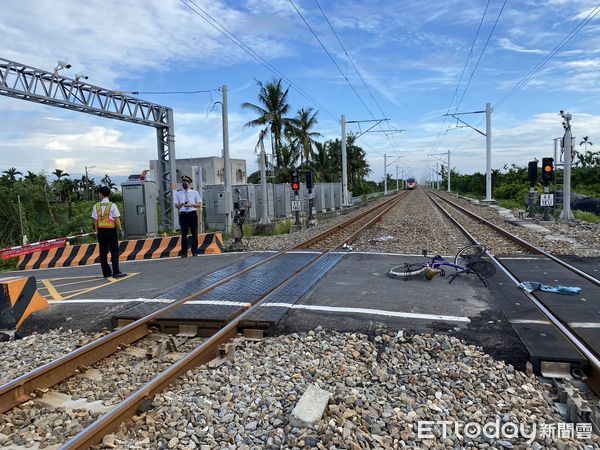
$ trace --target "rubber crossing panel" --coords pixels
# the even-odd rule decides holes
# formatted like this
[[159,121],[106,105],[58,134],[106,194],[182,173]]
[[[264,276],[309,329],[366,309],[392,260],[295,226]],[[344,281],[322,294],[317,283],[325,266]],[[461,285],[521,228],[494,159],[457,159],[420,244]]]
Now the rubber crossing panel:
[[[535,368],[539,371],[539,365],[541,361],[549,361],[568,362],[577,367],[585,367],[587,363],[586,359],[530,300],[505,276],[500,272],[491,280],[490,287],[492,291],[498,292],[495,298],[500,299],[505,315],[528,351]],[[499,258],[520,281],[538,281],[551,285],[561,284],[566,285],[576,285],[572,277],[578,277],[550,260],[542,259],[507,259]],[[560,303],[565,302],[572,307],[579,297],[556,294],[548,294],[553,297],[554,307],[551,302],[544,302],[545,293],[536,292],[532,294],[564,321],[556,307]],[[599,290],[594,285],[593,289]],[[579,278],[577,282],[583,281]],[[597,340],[596,345],[600,344]]]
[[289,310],[296,303],[331,269],[341,260],[344,255],[343,253],[329,253],[323,257],[317,262],[304,272],[271,294],[260,307],[245,318],[242,325],[247,327],[258,326],[273,329]]
[[[232,280],[164,315],[159,319],[188,322],[216,321],[225,323],[257,301],[280,284],[282,280],[292,275],[319,255],[312,253],[295,253],[284,255],[274,260],[265,263],[243,275]],[[192,293],[200,291],[213,283],[247,267],[268,255],[259,255],[233,264],[210,275],[196,279],[160,297],[175,300],[184,298]],[[165,303],[140,303],[115,315],[115,319],[124,319],[135,320],[156,311],[165,306]]]

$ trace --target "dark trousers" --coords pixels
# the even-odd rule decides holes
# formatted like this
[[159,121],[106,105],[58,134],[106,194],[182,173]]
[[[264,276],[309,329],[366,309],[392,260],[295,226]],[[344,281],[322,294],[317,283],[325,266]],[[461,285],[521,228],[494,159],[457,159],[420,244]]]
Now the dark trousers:
[[[97,236],[99,248],[100,261],[103,274],[106,277],[120,273],[119,268],[119,247],[116,228],[98,228],[97,232]],[[111,273],[111,268],[108,263],[108,255],[109,251],[111,255],[112,271]]]
[[197,254],[198,244],[198,216],[196,210],[191,212],[180,212],[179,216],[179,220],[181,232],[181,251],[182,255],[187,255],[188,249],[187,236],[189,230],[191,233],[191,254]]

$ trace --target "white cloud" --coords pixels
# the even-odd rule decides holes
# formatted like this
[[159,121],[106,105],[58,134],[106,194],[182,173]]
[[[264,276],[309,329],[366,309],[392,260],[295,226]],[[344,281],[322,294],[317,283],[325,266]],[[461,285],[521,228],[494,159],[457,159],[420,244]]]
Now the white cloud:
[[540,54],[545,54],[547,51],[536,49],[528,49],[524,47],[517,44],[513,43],[507,38],[502,38],[498,40],[498,41],[502,49],[507,50],[513,51],[521,53]]

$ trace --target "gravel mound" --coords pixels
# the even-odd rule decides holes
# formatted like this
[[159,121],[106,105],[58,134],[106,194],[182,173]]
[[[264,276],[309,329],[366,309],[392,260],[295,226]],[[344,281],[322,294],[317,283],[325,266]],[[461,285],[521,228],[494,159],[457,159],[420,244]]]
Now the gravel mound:
[[[177,448],[181,449],[236,448],[397,448],[406,447],[431,448],[533,448],[538,450],[546,446],[562,449],[583,447],[584,441],[555,440],[538,435],[529,445],[525,437],[489,438],[484,436],[462,439],[451,432],[443,437],[440,426],[434,425],[431,438],[419,438],[417,424],[421,420],[433,421],[444,420],[466,423],[510,422],[528,427],[561,422],[549,390],[534,377],[526,375],[453,337],[425,335],[384,334],[373,337],[357,334],[323,332],[318,329],[307,334],[283,336],[258,342],[246,342],[237,350],[235,362],[213,369],[197,369],[182,377],[171,389],[154,398],[154,409],[121,426],[119,432],[107,438],[120,448]],[[316,384],[333,395],[322,419],[314,428],[296,428],[289,423],[290,413],[310,384]],[[584,443],[600,445],[600,440],[595,436]]]
[[0,343],[0,384],[4,384],[38,367],[72,351],[82,345],[103,335],[105,333],[93,334],[88,334],[78,330],[67,330],[60,328],[41,334],[34,333],[21,339]]
[[549,239],[546,235],[509,223],[499,216],[498,212],[484,205],[474,204],[468,200],[441,192],[437,193],[486,219],[502,227],[511,233],[551,253],[555,254],[585,256],[600,256],[600,224],[591,224],[579,221],[568,224],[556,223],[542,225],[563,239]]

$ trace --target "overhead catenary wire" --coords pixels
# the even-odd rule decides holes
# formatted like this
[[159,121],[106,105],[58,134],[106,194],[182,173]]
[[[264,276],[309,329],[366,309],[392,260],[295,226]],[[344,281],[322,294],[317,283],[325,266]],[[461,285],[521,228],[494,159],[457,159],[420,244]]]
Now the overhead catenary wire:
[[481,18],[475,35],[468,53],[460,76],[447,109],[443,120],[435,140],[433,153],[437,151],[442,143],[449,129],[449,124],[443,136],[441,136],[442,131],[448,119],[448,115],[452,107],[460,86],[467,67],[473,54],[474,47],[478,38],[482,25],[487,13],[491,0],[488,0]]
[[[358,92],[348,77],[341,68],[322,41],[292,0],[288,0],[296,12],[309,30],[313,35],[321,47],[335,66],[352,90],[356,96],[373,119],[376,119],[372,111]],[[392,148],[396,151],[399,151],[395,147],[387,135],[386,137]],[[342,43],[341,42],[338,36],[338,42]],[[330,23],[330,27],[333,29]],[[381,113],[385,116],[383,112]]]
[[471,73],[469,79],[461,97],[456,107],[455,112],[457,112],[464,98],[472,80],[482,58],[489,43],[505,7],[508,0],[504,0],[504,2],[497,16],[493,26],[483,47],[476,64]]
[[283,79],[301,95],[337,122],[340,123],[339,115],[336,115],[316,100],[280,71],[267,61],[259,54],[228,29],[193,0],[180,0],[185,6],[230,40],[232,42],[275,75]]
[[[377,107],[382,116],[386,118],[387,116],[381,107],[379,103],[368,86],[353,60],[347,51],[340,38],[338,34],[333,27],[326,14],[322,8],[318,0],[314,0],[316,4],[328,25],[339,44],[347,58],[350,63],[359,77],[363,85],[369,94],[370,97]],[[397,151],[399,151],[397,143],[394,136],[392,135],[394,143],[392,143],[388,135],[386,134],[387,139],[391,146],[393,148]],[[372,111],[371,116],[373,117]],[[381,128],[381,125],[378,126]]]
[[554,48],[548,52],[544,58],[539,62],[518,82],[501,98],[494,104],[494,110],[496,110],[510,98],[515,92],[521,88],[551,59],[569,42],[592,20],[600,13],[600,2],[589,12],[587,16],[583,19],[570,31],[563,38],[560,42],[556,44]]

